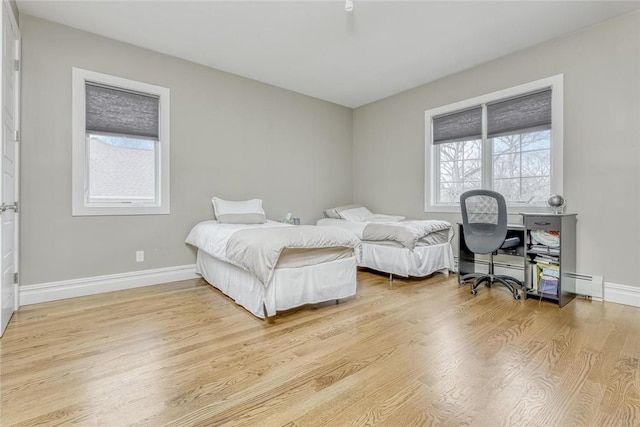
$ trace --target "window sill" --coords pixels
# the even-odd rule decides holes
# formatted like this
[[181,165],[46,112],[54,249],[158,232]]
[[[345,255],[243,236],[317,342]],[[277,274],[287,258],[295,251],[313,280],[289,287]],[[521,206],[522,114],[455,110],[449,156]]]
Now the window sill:
[[74,206],[72,212],[72,216],[118,216],[141,215],[170,215],[170,207],[168,206],[152,207],[134,207],[130,206],[116,207],[94,207]]
[[[515,215],[519,214],[523,212],[532,213],[551,213],[553,209],[545,206],[521,204],[523,205],[507,205],[507,213],[510,215]],[[460,204],[456,205],[449,205],[429,206],[425,207],[424,213],[454,213],[461,214]]]

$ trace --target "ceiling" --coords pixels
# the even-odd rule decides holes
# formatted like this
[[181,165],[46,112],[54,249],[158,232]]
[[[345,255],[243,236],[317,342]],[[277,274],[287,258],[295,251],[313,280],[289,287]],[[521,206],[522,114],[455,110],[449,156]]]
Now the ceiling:
[[177,57],[352,108],[366,104],[485,62],[640,8],[640,1],[379,1],[354,0],[354,12],[346,13],[344,1],[198,1],[180,0],[166,1],[148,0],[126,1],[104,0],[58,1],[17,0],[20,13],[35,16]]

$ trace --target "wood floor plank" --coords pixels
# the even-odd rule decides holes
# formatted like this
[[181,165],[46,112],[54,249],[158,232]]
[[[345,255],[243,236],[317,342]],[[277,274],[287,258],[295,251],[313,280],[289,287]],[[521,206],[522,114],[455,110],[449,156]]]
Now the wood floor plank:
[[640,426],[640,308],[577,299],[563,308],[536,300],[515,300],[502,287],[481,288],[476,296],[470,295],[468,286],[457,286],[457,277],[437,275],[423,280],[396,278],[390,290],[387,276],[359,270],[357,295],[341,302],[312,305],[281,313],[270,322],[260,321],[200,279],[28,306],[16,313],[0,343],[0,426],[72,425],[85,426],[213,426],[375,426]]

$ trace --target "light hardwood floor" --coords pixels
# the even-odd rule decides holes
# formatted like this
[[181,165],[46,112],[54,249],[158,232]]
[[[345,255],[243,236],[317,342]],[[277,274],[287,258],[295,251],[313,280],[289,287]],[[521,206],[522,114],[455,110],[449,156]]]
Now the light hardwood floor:
[[471,296],[467,287],[457,287],[456,278],[438,275],[425,280],[396,280],[393,290],[388,287],[386,276],[360,271],[357,296],[337,304],[327,303],[279,314],[271,324],[257,319],[200,279],[23,307],[14,317],[0,343],[0,425],[175,426],[253,425],[258,426],[407,426],[411,425],[472,426],[640,426],[640,308],[577,299],[564,308],[536,300],[516,301],[502,287],[481,288],[477,296]]

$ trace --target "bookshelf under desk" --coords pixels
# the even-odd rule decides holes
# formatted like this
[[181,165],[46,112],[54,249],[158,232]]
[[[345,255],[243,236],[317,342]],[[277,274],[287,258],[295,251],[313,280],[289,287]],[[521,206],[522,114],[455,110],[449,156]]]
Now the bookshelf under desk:
[[[553,302],[562,307],[575,298],[576,283],[574,277],[568,274],[576,272],[576,230],[577,214],[521,213],[525,230],[525,298],[539,298]],[[532,233],[537,231],[550,232],[557,234],[558,242],[552,245],[546,245],[532,238]]]

